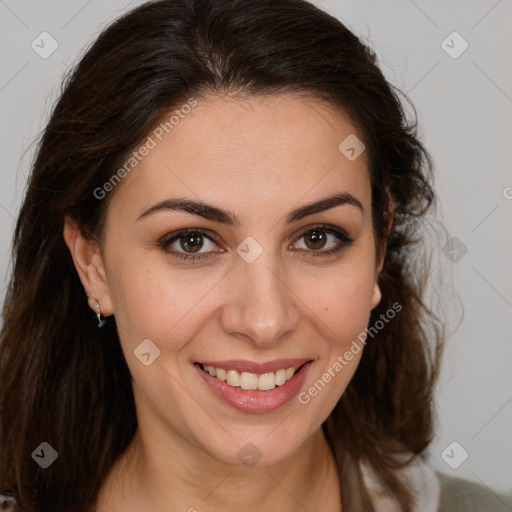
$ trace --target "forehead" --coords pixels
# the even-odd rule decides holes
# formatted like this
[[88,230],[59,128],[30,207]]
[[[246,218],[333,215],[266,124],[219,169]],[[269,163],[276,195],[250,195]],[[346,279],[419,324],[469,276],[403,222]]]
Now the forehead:
[[152,147],[120,184],[112,203],[123,205],[124,209],[146,206],[153,202],[178,196],[195,197],[207,201],[223,200],[244,207],[289,203],[293,205],[302,198],[310,200],[339,191],[347,191],[358,196],[362,202],[369,200],[370,185],[365,152],[352,161],[340,149],[340,144],[354,137],[361,139],[349,117],[325,102],[289,94],[280,95],[242,99],[215,96],[197,97],[192,108],[177,107],[165,115],[160,122],[141,143]]

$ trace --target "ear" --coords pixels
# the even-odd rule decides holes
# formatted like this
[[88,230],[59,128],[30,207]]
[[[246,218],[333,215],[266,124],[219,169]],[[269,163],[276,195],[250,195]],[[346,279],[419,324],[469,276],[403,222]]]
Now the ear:
[[380,288],[378,284],[378,276],[375,281],[372,297],[371,304],[371,309],[374,309],[380,302],[382,298],[382,294]]
[[69,249],[76,269],[86,293],[89,293],[88,303],[92,310],[96,313],[96,303],[100,305],[102,315],[107,316],[112,315],[113,311],[103,259],[97,242],[84,236],[77,224],[71,217],[66,216],[63,231],[63,235],[65,242]]
[[381,272],[383,268],[386,252],[387,238],[391,230],[393,225],[394,211],[394,207],[390,196],[389,197],[389,206],[386,213],[387,225],[386,239],[384,242],[382,250],[377,261],[375,279],[374,288],[373,292],[371,305],[372,309],[376,307],[380,302],[382,298],[382,294],[380,288],[378,284],[378,279]]

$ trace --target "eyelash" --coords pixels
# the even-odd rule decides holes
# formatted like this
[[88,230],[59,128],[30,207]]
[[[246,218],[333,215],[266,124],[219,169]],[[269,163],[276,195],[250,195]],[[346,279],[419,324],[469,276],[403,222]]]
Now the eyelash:
[[[197,254],[191,254],[183,253],[172,250],[168,250],[168,247],[177,240],[189,234],[194,234],[199,233],[203,235],[212,242],[216,243],[216,237],[212,236],[210,231],[200,228],[188,228],[164,237],[159,240],[158,244],[166,253],[179,260],[196,262],[194,261],[208,259],[212,256],[207,256],[208,253]],[[328,225],[324,225],[320,224],[309,228],[304,231],[297,237],[297,241],[310,232],[319,231],[333,235],[341,242],[338,246],[325,251],[319,250],[318,251],[301,249],[297,251],[298,255],[302,257],[316,257],[320,256],[327,257],[344,249],[352,244],[355,241],[349,237],[341,230]],[[305,256],[304,252],[309,254]]]

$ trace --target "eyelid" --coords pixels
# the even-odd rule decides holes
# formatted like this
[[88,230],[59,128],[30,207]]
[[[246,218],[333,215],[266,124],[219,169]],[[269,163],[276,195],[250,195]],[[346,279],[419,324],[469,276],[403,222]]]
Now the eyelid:
[[321,223],[319,224],[315,224],[302,229],[302,231],[298,230],[300,234],[296,235],[296,238],[300,238],[311,231],[313,231],[316,229],[325,231],[329,233],[336,234],[340,235],[344,237],[348,240],[353,241],[349,236],[345,230],[339,227],[329,224]]
[[185,228],[169,234],[166,234],[160,238],[159,237],[158,244],[161,245],[168,245],[178,239],[190,233],[200,233],[204,235],[212,241],[217,243],[221,240],[220,237],[213,232],[209,230],[202,228]]

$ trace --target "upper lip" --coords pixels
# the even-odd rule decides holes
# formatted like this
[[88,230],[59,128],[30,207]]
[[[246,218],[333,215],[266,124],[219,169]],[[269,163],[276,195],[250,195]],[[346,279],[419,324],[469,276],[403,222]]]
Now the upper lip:
[[234,360],[212,361],[201,361],[199,364],[210,366],[227,370],[235,370],[239,372],[243,372],[261,374],[271,372],[275,372],[281,369],[286,369],[292,367],[298,367],[311,360],[307,358],[296,358],[292,359],[280,359],[271,361],[264,363],[259,363],[247,360]]

